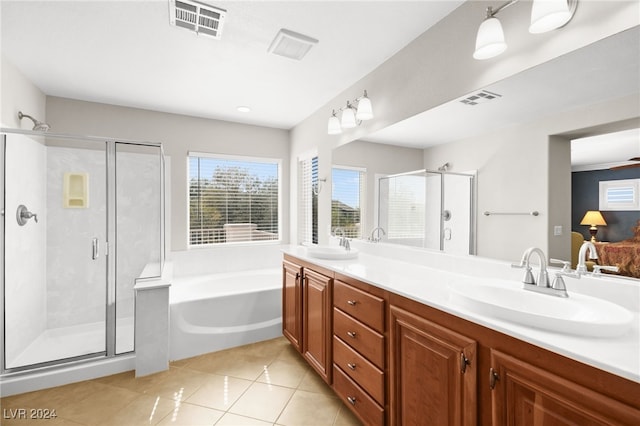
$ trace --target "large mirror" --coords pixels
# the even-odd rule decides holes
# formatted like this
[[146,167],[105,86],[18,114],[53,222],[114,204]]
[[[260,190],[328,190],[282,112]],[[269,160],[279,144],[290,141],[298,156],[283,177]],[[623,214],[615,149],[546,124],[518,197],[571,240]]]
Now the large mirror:
[[[378,183],[381,176],[424,169],[435,170],[446,165],[449,171],[461,173],[477,170],[477,255],[506,260],[517,260],[528,246],[538,246],[546,250],[549,256],[568,260],[572,257],[571,235],[574,230],[589,239],[589,227],[575,222],[586,212],[572,212],[572,200],[592,198],[592,194],[572,192],[571,146],[584,138],[625,131],[628,149],[621,150],[616,162],[616,166],[640,164],[629,160],[640,156],[640,143],[637,130],[640,126],[640,29],[635,27],[501,81],[369,135],[365,139],[343,145],[334,150],[332,160],[334,167],[366,167],[367,175],[366,195],[362,200],[361,237],[371,238],[371,232],[378,224]],[[608,219],[608,229],[599,231],[600,240],[613,243],[640,238],[628,223],[640,220],[640,211],[629,211],[625,220],[619,219],[614,211],[602,212]],[[612,138],[602,138],[598,146],[591,145],[589,164],[604,163],[605,153],[612,154]],[[625,167],[625,179],[640,178],[640,167]],[[598,210],[598,204],[587,207]],[[611,168],[611,163],[600,167]],[[606,163],[612,162],[608,154]]]

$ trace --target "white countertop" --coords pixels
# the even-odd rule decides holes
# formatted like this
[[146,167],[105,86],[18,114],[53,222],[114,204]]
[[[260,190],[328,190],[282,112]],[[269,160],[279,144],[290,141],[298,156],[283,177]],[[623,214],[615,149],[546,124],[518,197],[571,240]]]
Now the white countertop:
[[634,314],[634,322],[630,330],[620,337],[602,338],[585,337],[551,332],[476,313],[450,300],[449,283],[463,278],[472,283],[473,277],[520,280],[523,271],[511,270],[509,263],[469,256],[456,256],[383,244],[355,242],[360,252],[358,258],[347,260],[329,260],[310,257],[305,246],[291,246],[282,250],[287,254],[408,298],[535,345],[636,382],[640,383],[640,316],[638,310],[640,303],[640,282],[613,278],[600,278],[566,279],[568,291],[600,297],[621,305]]

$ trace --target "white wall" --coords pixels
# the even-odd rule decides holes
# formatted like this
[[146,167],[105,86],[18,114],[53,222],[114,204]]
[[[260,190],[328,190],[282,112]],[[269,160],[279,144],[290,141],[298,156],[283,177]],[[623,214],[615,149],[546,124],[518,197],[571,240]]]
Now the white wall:
[[[13,361],[46,327],[46,286],[46,232],[47,226],[46,203],[46,148],[41,142],[22,135],[10,135],[7,142],[6,153],[7,159],[6,170],[7,180],[4,188],[6,201],[5,228],[5,278],[4,295],[6,303],[4,313],[6,332],[5,338],[7,367],[15,367]],[[38,222],[31,218],[24,226],[19,226],[16,217],[16,208],[22,204],[38,216]]]
[[19,128],[27,130],[31,130],[34,124],[28,119],[19,120],[17,115],[19,110],[42,121],[46,121],[45,107],[46,97],[44,93],[32,83],[10,62],[0,53],[0,91],[2,94],[0,102],[0,123],[2,127],[11,128]]
[[[638,117],[640,98],[635,95],[571,111],[465,140],[430,148],[424,151],[425,168],[431,168],[455,158],[455,170],[478,170],[477,185],[478,190],[477,243],[478,255],[487,257],[517,261],[526,248],[533,246],[541,247],[550,257],[569,258],[570,252],[571,212],[570,163],[570,134],[579,133],[591,127]],[[541,216],[484,216],[483,211],[512,212],[539,211]],[[562,225],[564,232],[560,237],[553,237],[553,225]]]
[[[6,229],[0,228],[0,238],[6,243],[7,258],[4,254],[5,245],[0,245],[0,258],[5,260],[5,271],[0,277],[3,281],[4,295],[11,309],[0,317],[0,327],[11,331],[6,336],[6,345],[7,365],[11,366],[12,360],[39,334],[43,331],[46,323],[45,262],[46,232],[46,218],[39,212],[44,212],[46,156],[42,143],[23,136],[13,135],[7,149],[7,161],[9,168],[5,170],[5,153],[0,150],[0,180],[4,179],[5,173],[9,177],[8,182],[0,182],[0,187],[5,188],[4,197],[0,197],[0,206],[6,213]],[[41,120],[45,120],[45,95],[0,53],[0,123],[1,127],[32,129],[32,121],[25,119],[21,123],[17,116],[19,110],[36,117]],[[35,212],[40,214],[39,219],[40,223],[36,224],[31,220],[23,227],[18,227],[14,212],[19,204],[24,204]],[[0,302],[4,305],[4,300],[0,293]]]
[[289,196],[289,147],[289,131],[152,111],[53,97],[47,97],[47,121],[58,132],[141,140],[163,143],[165,154],[171,158],[171,175],[167,183],[171,191],[171,235],[172,250],[184,250],[187,246],[188,218],[187,169],[187,152],[194,151],[249,156],[259,156],[283,159],[282,184],[283,215],[282,224],[283,241],[287,242],[289,238],[288,228]]
[[[503,11],[500,16],[509,41],[509,49],[495,60],[477,61],[472,58],[476,32],[487,6],[496,6],[493,1],[469,1],[462,5],[371,73],[338,95],[291,131],[291,161],[305,151],[318,149],[320,174],[325,176],[330,169],[332,148],[357,139],[366,139],[367,134],[464,95],[500,80],[634,26],[640,24],[640,4],[636,1],[581,1],[573,20],[562,30],[538,35],[528,34],[527,27],[531,6],[531,1],[522,1]],[[366,88],[373,105],[375,118],[356,129],[337,136],[326,135],[326,123],[332,109],[360,95]],[[330,200],[321,195],[319,202],[319,228],[324,230],[330,219]],[[292,167],[292,219],[290,228],[293,236],[297,228],[295,215],[297,178],[296,169]],[[536,184],[534,190],[547,194],[547,188]],[[544,159],[538,167],[547,170],[548,160]],[[519,169],[514,163],[510,168]]]

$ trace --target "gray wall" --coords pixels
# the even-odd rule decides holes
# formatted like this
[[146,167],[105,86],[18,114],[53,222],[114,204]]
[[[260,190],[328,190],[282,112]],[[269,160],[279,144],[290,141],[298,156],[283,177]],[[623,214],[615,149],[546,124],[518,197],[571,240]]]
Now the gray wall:
[[184,250],[187,246],[188,218],[187,165],[187,152],[192,151],[233,155],[279,158],[283,160],[282,181],[282,229],[283,241],[287,242],[289,238],[288,228],[289,196],[289,131],[158,112],[54,97],[47,97],[47,121],[58,132],[88,135],[98,135],[116,138],[143,140],[163,143],[165,153],[171,160],[171,176],[167,176],[167,183],[171,193],[170,222],[167,231],[171,230],[171,250]]

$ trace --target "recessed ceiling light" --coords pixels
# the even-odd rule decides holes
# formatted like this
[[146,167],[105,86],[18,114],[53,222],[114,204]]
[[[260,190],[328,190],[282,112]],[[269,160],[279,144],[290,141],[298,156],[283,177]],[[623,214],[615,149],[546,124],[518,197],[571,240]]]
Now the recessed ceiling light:
[[244,113],[246,113],[251,112],[251,108],[247,106],[238,106],[237,109],[237,111]]

